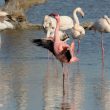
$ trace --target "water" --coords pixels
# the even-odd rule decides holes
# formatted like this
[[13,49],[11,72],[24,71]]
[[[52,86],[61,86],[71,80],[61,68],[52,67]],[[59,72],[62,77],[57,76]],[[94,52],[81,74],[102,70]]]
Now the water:
[[[47,50],[35,46],[31,43],[31,39],[37,38],[41,38],[45,36],[45,34],[43,31],[31,30],[20,30],[16,31],[1,32],[2,40],[2,46],[0,50],[0,110],[109,110],[110,106],[110,67],[109,56],[110,52],[109,47],[110,47],[109,38],[110,34],[104,34],[105,60],[105,65],[103,69],[101,59],[100,38],[100,34],[98,33],[95,34],[93,31],[86,31],[86,36],[81,42],[80,54],[78,56],[81,62],[68,65],[68,77],[66,78],[63,87],[63,81],[62,70],[61,66],[59,62],[51,59],[48,62]],[[49,1],[45,4],[37,6],[34,6],[26,12],[29,21],[33,23],[42,23],[43,16],[52,12],[58,12],[62,15],[67,15],[72,16],[72,12],[73,8],[79,6],[83,8],[86,14],[84,18],[80,18],[80,21],[83,22],[87,20],[93,21],[102,16],[106,13],[110,17],[109,5],[110,7],[110,0],[105,0],[101,1],[101,0],[59,0],[47,0]],[[2,0],[0,2],[3,3]]]

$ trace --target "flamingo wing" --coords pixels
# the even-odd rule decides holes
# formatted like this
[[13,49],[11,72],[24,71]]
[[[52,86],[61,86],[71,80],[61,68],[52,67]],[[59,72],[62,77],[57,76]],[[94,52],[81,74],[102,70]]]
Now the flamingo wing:
[[55,55],[54,50],[54,42],[52,40],[44,39],[33,39],[32,42],[33,43],[38,46],[40,46],[47,49]]

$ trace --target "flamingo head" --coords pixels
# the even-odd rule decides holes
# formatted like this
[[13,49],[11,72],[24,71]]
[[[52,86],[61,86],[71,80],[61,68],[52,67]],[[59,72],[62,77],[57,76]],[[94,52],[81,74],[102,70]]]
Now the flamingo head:
[[59,14],[55,13],[51,13],[50,15],[49,13],[49,16],[53,16],[58,22],[60,19],[60,18]]
[[84,10],[83,12],[82,8],[78,7],[76,9],[78,13],[82,16],[83,19],[84,16]]

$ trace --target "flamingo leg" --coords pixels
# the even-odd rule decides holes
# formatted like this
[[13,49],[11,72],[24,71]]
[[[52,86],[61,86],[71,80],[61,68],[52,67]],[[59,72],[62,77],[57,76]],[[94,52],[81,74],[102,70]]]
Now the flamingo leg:
[[48,50],[48,62],[50,57],[50,52]]
[[78,38],[78,44],[77,53],[79,53],[80,44],[80,40]]
[[[63,87],[64,89],[64,82],[65,78],[64,67],[63,63],[61,62],[62,67],[63,71]],[[65,91],[63,90],[63,94],[65,94]]]
[[103,36],[101,32],[101,43],[102,55],[102,66],[104,66],[104,51],[103,40]]
[[70,61],[71,62],[76,62],[80,60],[75,56],[75,45],[74,41],[73,41],[70,46],[70,52],[72,57]]
[[0,49],[2,45],[1,33],[0,36]]

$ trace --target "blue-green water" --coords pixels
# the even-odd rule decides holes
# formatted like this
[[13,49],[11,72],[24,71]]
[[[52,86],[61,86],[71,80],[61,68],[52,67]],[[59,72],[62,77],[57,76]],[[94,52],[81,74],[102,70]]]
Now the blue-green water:
[[[109,110],[110,106],[110,61],[109,63],[110,56],[110,52],[109,48],[110,46],[109,39],[110,34],[104,34],[105,61],[105,65],[102,69],[101,55],[100,40],[100,34],[98,33],[95,34],[93,31],[86,31],[85,38],[81,42],[80,53],[78,56],[81,62],[68,65],[68,76],[65,80],[64,86],[63,87],[62,69],[60,63],[53,59],[48,60],[47,54],[47,50],[35,46],[31,43],[31,39],[40,38],[46,37],[44,31],[31,30],[27,30],[23,31],[19,30],[19,31],[1,32],[2,40],[2,46],[0,50],[0,110]],[[94,21],[99,18],[106,14],[110,16],[110,0],[49,0],[46,4],[35,6],[29,9],[26,13],[29,21],[33,23],[42,23],[44,15],[48,14],[52,12],[57,12],[63,15],[67,15],[72,16],[72,10],[76,7],[82,7],[85,12],[85,16],[83,19],[79,17],[80,21],[83,22],[89,20]],[[1,0],[0,2],[2,5],[3,1]]]

